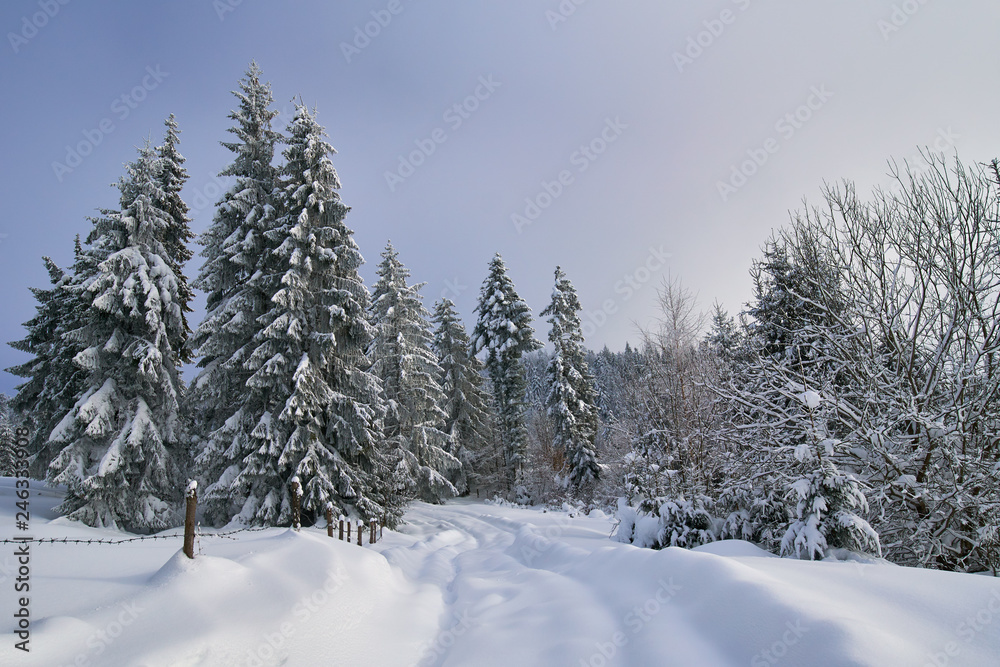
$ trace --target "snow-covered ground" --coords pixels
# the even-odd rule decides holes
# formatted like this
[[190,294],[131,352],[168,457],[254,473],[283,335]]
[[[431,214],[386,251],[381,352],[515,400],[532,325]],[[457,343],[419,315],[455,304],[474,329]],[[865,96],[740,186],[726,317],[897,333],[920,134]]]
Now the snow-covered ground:
[[[695,550],[644,550],[608,541],[613,522],[603,515],[585,516],[460,501],[441,507],[414,503],[400,532],[388,532],[378,545],[360,547],[327,538],[324,530],[307,529],[297,534],[282,528],[200,540],[201,555],[192,562],[179,554],[181,538],[119,545],[34,544],[30,550],[30,655],[15,649],[14,614],[18,609],[16,545],[0,543],[0,614],[4,619],[0,644],[0,665],[218,666],[223,665],[468,665],[472,666],[733,665],[1000,665],[1000,582],[995,578],[902,568],[884,563],[802,562],[775,558],[746,543],[730,541]],[[56,494],[34,490],[30,533],[35,537],[123,537],[51,517]],[[0,538],[15,537],[13,480],[0,479]]]

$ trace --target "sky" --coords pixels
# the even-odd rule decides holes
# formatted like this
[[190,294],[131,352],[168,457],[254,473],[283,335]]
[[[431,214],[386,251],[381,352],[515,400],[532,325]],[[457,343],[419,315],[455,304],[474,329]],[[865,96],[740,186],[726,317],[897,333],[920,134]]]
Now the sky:
[[[747,272],[768,236],[805,202],[819,204],[823,183],[852,179],[863,193],[888,184],[888,160],[912,160],[922,146],[958,155],[967,164],[997,157],[1000,61],[993,54],[1000,4],[983,0],[772,2],[737,0],[685,3],[650,0],[509,0],[493,3],[369,0],[349,2],[239,0],[82,2],[78,0],[5,0],[0,6],[0,50],[3,214],[0,219],[0,341],[20,340],[36,305],[28,287],[47,287],[42,255],[70,265],[74,235],[86,236],[95,210],[117,206],[115,183],[144,140],[161,141],[165,117],[175,113],[190,179],[182,194],[192,210],[194,232],[204,232],[228,180],[217,176],[233,156],[225,147],[237,83],[254,59],[272,86],[282,131],[300,98],[327,128],[356,240],[368,262],[361,273],[371,286],[380,253],[390,238],[430,306],[440,297],[452,298],[471,329],[478,292],[493,253],[501,252],[518,291],[536,315],[549,303],[555,266],[561,266],[579,291],[588,346],[620,349],[656,318],[656,290],[669,275],[683,281],[707,311],[715,300],[735,315],[753,295]],[[0,370],[28,357],[3,344]],[[20,379],[2,371],[0,392],[12,393]],[[196,276],[203,259],[195,254],[186,275]],[[204,299],[200,294],[191,322],[200,321]],[[536,321],[536,335],[544,341],[548,324]]]

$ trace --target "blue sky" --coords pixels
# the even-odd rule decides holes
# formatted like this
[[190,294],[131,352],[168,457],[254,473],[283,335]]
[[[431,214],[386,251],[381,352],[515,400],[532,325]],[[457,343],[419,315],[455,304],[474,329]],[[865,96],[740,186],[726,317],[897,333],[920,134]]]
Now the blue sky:
[[[995,2],[842,1],[813,3],[718,0],[707,2],[509,0],[502,3],[423,2],[415,0],[265,2],[261,0],[122,2],[9,0],[0,5],[3,157],[3,215],[0,219],[0,341],[17,340],[35,309],[28,287],[48,284],[40,256],[70,263],[73,235],[88,233],[87,215],[118,203],[113,184],[146,136],[161,139],[163,118],[176,113],[191,179],[183,194],[193,210],[195,232],[204,231],[225,181],[215,176],[231,158],[219,142],[227,139],[233,88],[253,58],[272,84],[283,130],[295,96],[316,107],[338,153],[335,160],[370,285],[381,248],[391,239],[430,303],[444,295],[455,300],[470,326],[478,290],[493,252],[502,252],[518,290],[537,314],[547,305],[555,265],[561,265],[580,291],[589,346],[619,348],[654,316],[655,286],[670,272],[696,292],[706,310],[716,298],[734,313],[751,297],[747,269],[764,241],[806,197],[815,203],[824,180],[855,179],[863,190],[886,182],[887,160],[910,158],[921,145],[956,150],[967,163],[997,156],[998,65],[993,51],[1000,10]],[[0,369],[23,361],[24,355],[3,345]],[[19,379],[2,372],[0,390],[10,394]],[[197,256],[187,268],[192,277],[201,263]]]

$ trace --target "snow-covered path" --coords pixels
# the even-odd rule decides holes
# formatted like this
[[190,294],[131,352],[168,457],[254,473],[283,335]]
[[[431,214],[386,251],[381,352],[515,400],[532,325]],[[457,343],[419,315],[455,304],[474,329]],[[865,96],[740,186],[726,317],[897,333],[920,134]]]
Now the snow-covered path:
[[693,551],[672,549],[656,552],[608,542],[611,521],[601,516],[595,518],[461,502],[442,507],[416,504],[407,515],[405,534],[384,542],[380,549],[407,577],[441,587],[446,605],[438,635],[422,658],[422,665],[771,665],[1000,665],[1000,581],[988,578],[902,568],[886,564],[808,563],[775,558],[746,543],[725,542]]
[[[657,552],[609,542],[612,521],[598,513],[591,517],[457,500],[443,507],[414,503],[400,532],[388,532],[378,545],[361,547],[327,538],[324,530],[273,529],[240,535],[234,540],[204,538],[194,562],[178,555],[180,539],[115,546],[33,545],[31,559],[31,654],[16,651],[12,623],[15,608],[13,545],[0,545],[0,619],[0,665],[170,667],[360,665],[603,667],[613,665],[745,666],[798,665],[1000,666],[1000,581],[987,577],[908,569],[885,564],[809,563],[775,558],[744,542],[722,542],[696,550],[667,549]],[[51,517],[57,494],[45,489],[33,494],[32,532],[35,537],[121,537],[112,531],[92,529]],[[13,536],[13,497],[8,480],[0,480],[0,537]]]

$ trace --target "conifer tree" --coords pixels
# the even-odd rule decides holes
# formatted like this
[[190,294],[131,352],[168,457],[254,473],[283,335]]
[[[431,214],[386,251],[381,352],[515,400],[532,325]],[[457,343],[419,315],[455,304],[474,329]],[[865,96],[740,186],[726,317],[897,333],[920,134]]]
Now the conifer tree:
[[255,346],[254,340],[260,329],[259,319],[271,306],[271,299],[279,288],[280,259],[273,253],[282,237],[278,230],[279,174],[273,160],[280,134],[271,128],[277,111],[270,109],[273,101],[269,85],[261,81],[261,70],[252,62],[234,94],[240,105],[228,115],[235,125],[228,130],[237,140],[221,144],[235,154],[232,162],[219,174],[236,178],[232,187],[221,197],[212,224],[202,237],[204,263],[195,285],[207,293],[206,315],[193,336],[191,346],[200,357],[201,370],[191,386],[190,409],[206,439],[197,461],[200,476],[207,484],[201,500],[208,520],[213,523],[225,523],[241,510],[248,493],[230,486],[254,447],[250,436],[263,412],[245,386],[252,373],[245,365]]
[[12,407],[10,397],[4,394],[0,394],[0,476],[13,476],[18,472],[19,460],[17,453],[17,443],[16,430],[19,420]]
[[[32,354],[33,358],[7,371],[27,379],[18,389],[10,404],[12,409],[25,415],[31,434],[28,448],[30,460],[29,472],[38,478],[44,478],[49,464],[61,447],[50,443],[49,436],[52,430],[74,403],[85,376],[84,372],[72,362],[80,348],[65,337],[66,333],[79,327],[81,308],[77,293],[73,288],[73,275],[57,266],[49,257],[43,257],[51,285],[48,289],[30,288],[38,303],[35,317],[24,324],[28,335],[23,339],[9,344],[16,349]],[[78,237],[75,245],[78,264],[83,252]]]
[[384,411],[378,379],[367,370],[371,365],[365,353],[374,335],[366,317],[370,296],[357,270],[364,261],[344,220],[349,208],[341,202],[339,178],[330,159],[335,149],[324,139],[325,132],[308,109],[297,104],[285,155],[282,216],[268,236],[276,242],[274,275],[263,277],[281,286],[271,300],[246,365],[253,374],[247,382],[249,398],[241,408],[240,419],[253,419],[250,452],[239,464],[240,469],[227,475],[230,488],[244,499],[238,520],[263,526],[290,522],[290,482],[294,476],[301,480],[303,521],[310,522],[322,515],[329,501],[340,512],[366,518],[385,515],[393,523],[401,510],[384,483],[389,478],[384,452],[380,449],[381,421]]
[[482,285],[477,309],[478,320],[472,336],[473,353],[486,352],[485,366],[492,384],[498,413],[497,420],[506,469],[508,488],[513,489],[520,483],[520,474],[524,461],[528,437],[525,422],[526,379],[521,358],[525,353],[541,347],[530,324],[530,308],[517,294],[501,257],[498,252],[490,263],[489,274]]
[[437,326],[434,336],[434,346],[441,371],[439,382],[444,393],[443,408],[446,414],[445,430],[451,437],[453,455],[461,461],[462,466],[450,479],[460,493],[467,493],[471,483],[475,483],[475,463],[477,456],[490,440],[492,424],[489,409],[489,397],[483,392],[482,363],[471,353],[469,338],[454,307],[454,303],[446,298],[436,303],[432,320]]
[[193,312],[189,304],[194,295],[183,270],[185,263],[194,255],[188,245],[195,236],[190,228],[189,208],[180,195],[181,191],[189,176],[184,166],[185,158],[178,152],[179,132],[174,114],[170,114],[165,121],[166,131],[163,144],[155,149],[159,160],[159,180],[163,195],[162,201],[157,201],[156,205],[168,214],[170,221],[163,233],[164,259],[178,280],[178,293],[183,321],[183,326],[177,339],[171,341],[171,347],[176,351],[183,362],[191,361],[191,355],[187,347],[187,339],[191,332],[187,320],[187,313]]
[[179,281],[167,261],[164,237],[174,220],[158,205],[166,196],[161,185],[160,162],[147,143],[119,181],[120,209],[95,219],[84,261],[94,264],[94,273],[76,287],[86,307],[82,326],[66,335],[82,348],[73,361],[87,373],[82,390],[49,438],[63,447],[49,468],[49,482],[67,485],[66,499],[56,510],[90,525],[142,531],[157,530],[172,526],[176,483],[175,441],[178,427],[178,403],[182,387],[178,372],[179,354],[170,344],[184,335]]
[[390,241],[382,255],[382,260],[377,271],[379,278],[374,287],[372,303],[372,321],[376,332],[371,351],[374,373],[381,379],[388,410],[384,426],[385,438],[399,449],[401,476],[418,499],[438,503],[459,493],[447,477],[461,467],[461,462],[450,453],[452,439],[444,429],[447,416],[442,407],[445,397],[437,379],[443,374],[432,350],[432,337],[427,312],[422,304],[419,289],[423,284],[407,285],[409,271],[403,266]]
[[548,390],[546,401],[547,412],[554,422],[555,432],[554,446],[564,452],[569,480],[574,490],[578,491],[585,484],[596,480],[601,476],[595,446],[598,424],[595,382],[587,364],[579,312],[582,308],[574,287],[558,266],[555,272],[555,284],[550,305],[542,313],[551,325],[549,340],[553,345],[553,354],[547,368]]

